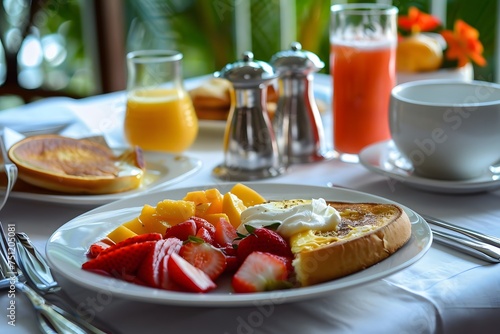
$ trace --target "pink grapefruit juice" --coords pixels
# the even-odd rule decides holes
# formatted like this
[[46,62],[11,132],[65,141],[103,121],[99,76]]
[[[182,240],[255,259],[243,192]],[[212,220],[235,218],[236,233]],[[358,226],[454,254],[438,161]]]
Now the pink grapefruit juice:
[[388,119],[388,113],[390,93],[395,84],[395,48],[388,44],[375,47],[331,44],[331,74],[333,78],[334,147],[338,153],[357,154],[366,146],[390,138]]

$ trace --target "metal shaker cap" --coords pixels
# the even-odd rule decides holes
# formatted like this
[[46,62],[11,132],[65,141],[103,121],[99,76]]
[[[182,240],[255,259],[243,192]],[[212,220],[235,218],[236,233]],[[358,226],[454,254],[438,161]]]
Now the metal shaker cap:
[[272,66],[263,61],[254,60],[253,52],[247,51],[242,54],[242,59],[232,64],[228,64],[220,71],[213,74],[217,77],[226,79],[232,82],[235,88],[245,88],[256,87],[263,83],[278,77]]
[[300,73],[307,74],[321,70],[325,65],[316,54],[308,51],[303,51],[300,42],[292,42],[289,50],[281,51],[272,56],[270,63],[275,69],[275,70],[281,74],[292,73]]

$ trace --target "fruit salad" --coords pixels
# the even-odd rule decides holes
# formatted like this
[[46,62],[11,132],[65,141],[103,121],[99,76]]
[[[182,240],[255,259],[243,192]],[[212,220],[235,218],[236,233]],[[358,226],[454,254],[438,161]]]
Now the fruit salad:
[[231,276],[232,290],[237,293],[245,293],[288,288],[294,286],[292,261],[293,257],[289,244],[276,230],[279,224],[272,224],[261,227],[246,226],[245,234],[237,230],[241,223],[241,213],[249,207],[266,202],[265,198],[249,187],[239,183],[223,195],[217,188],[190,192],[181,200],[163,200],[155,206],[144,205],[139,216],[119,226],[102,239],[89,246],[87,253],[88,260],[82,264],[82,269],[109,276],[142,285],[166,290],[203,293],[215,289],[222,276]]

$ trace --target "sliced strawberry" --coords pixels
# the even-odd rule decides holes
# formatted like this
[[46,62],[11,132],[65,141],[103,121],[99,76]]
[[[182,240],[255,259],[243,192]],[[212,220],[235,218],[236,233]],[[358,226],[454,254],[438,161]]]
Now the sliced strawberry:
[[215,245],[217,245],[212,234],[204,227],[200,227],[197,232],[196,235],[196,237],[211,245],[217,246]]
[[180,223],[169,228],[168,228],[164,237],[165,238],[174,237],[179,239],[183,241],[187,240],[189,236],[195,236],[197,232],[197,227],[195,222],[191,219],[189,219],[184,222]]
[[182,245],[182,241],[176,238],[168,238],[166,239],[158,240],[155,245],[147,255],[138,270],[137,277],[147,284],[152,287],[160,287],[160,276],[161,268],[160,270],[161,262],[164,257],[173,253],[178,253]]
[[171,255],[165,255],[161,261],[159,271],[160,271],[159,282],[159,287],[166,290],[175,291],[185,291],[185,289],[178,284],[170,277],[168,269],[168,263],[170,256]]
[[204,227],[210,234],[210,235],[214,236],[216,230],[215,229],[214,225],[204,219],[199,217],[194,216],[189,219],[193,219],[197,226],[197,230],[198,230],[202,227]]
[[192,238],[188,242],[183,245],[179,251],[179,255],[192,265],[206,273],[213,281],[226,269],[226,257],[222,251],[210,244],[198,239]]
[[236,272],[240,265],[240,263],[237,257],[235,256],[226,255],[226,267],[225,272],[228,273],[232,273]]
[[287,279],[288,273],[286,264],[280,258],[268,253],[262,252],[254,252],[247,256],[247,257],[233,276],[232,283],[233,290],[238,293],[242,293],[257,292],[280,289],[291,287],[291,283]]
[[246,226],[250,233],[239,241],[237,248],[237,257],[242,263],[249,254],[255,251],[266,252],[289,258],[293,258],[290,246],[284,238],[276,232],[266,227],[258,228],[253,228],[250,226]]
[[100,240],[96,242],[95,242],[91,245],[90,246],[87,252],[87,256],[90,258],[95,258],[102,252],[106,249],[112,246],[108,243],[103,241],[104,240]]
[[170,278],[175,282],[190,291],[195,292],[206,292],[216,288],[216,284],[210,279],[210,277],[201,270],[192,265],[175,252],[168,257],[168,270]]
[[147,241],[156,241],[162,239],[162,235],[159,233],[145,233],[147,234],[142,234],[131,237],[124,240],[104,250],[100,255],[102,255],[115,250],[119,248],[127,246],[132,244],[141,243]]
[[232,245],[233,240],[237,238],[237,233],[236,228],[225,219],[221,218],[216,222],[215,226],[215,231],[214,238],[217,243],[221,246]]
[[118,248],[112,251],[108,251],[111,247],[106,250],[106,252],[102,252],[98,257],[90,260],[82,264],[82,269],[93,271],[104,271],[116,277],[123,278],[127,278],[136,274],[137,270],[146,256],[154,247],[157,241],[144,241],[146,242],[136,243]]

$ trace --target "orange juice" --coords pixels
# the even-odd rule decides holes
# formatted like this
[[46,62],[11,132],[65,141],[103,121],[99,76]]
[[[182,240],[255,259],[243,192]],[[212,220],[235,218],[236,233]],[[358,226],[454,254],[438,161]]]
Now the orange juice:
[[124,126],[125,136],[130,144],[140,146],[143,150],[171,152],[174,153],[181,152],[190,147],[196,138],[198,131],[198,122],[191,99],[186,92],[181,90],[165,89],[153,89],[149,90],[140,90],[132,91],[129,96],[127,102],[125,121]]
[[334,146],[336,151],[340,153],[357,154],[367,145],[390,138],[388,119],[388,109],[391,90],[395,84],[395,47],[388,44],[375,46],[332,44],[331,49],[331,72],[333,79]]

